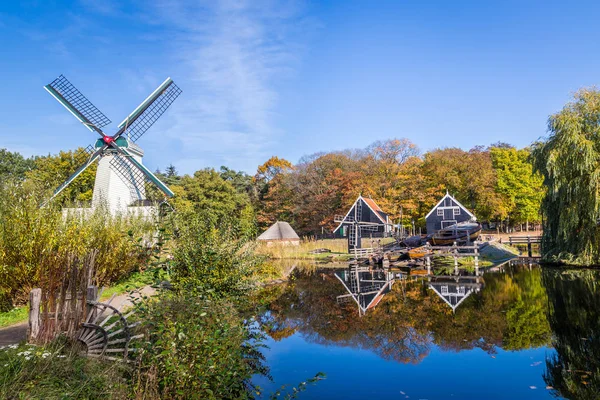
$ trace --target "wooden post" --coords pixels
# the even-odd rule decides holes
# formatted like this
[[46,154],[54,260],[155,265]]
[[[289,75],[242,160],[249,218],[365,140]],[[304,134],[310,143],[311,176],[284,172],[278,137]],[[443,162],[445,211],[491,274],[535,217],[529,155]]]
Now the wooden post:
[[29,309],[28,332],[28,342],[33,342],[39,337],[41,325],[40,310],[42,292],[40,288],[35,288],[30,292],[29,303],[30,309]]
[[532,258],[532,248],[531,239],[529,235],[528,234],[527,239],[528,245],[527,243],[528,251],[528,257],[531,258]]
[[87,287],[86,296],[86,319],[88,321],[92,321],[98,316],[96,315],[90,315],[90,313],[94,313],[94,310],[98,310],[89,304],[87,304],[88,301],[98,301],[98,287],[96,286],[91,285]]
[[479,247],[479,242],[476,240],[474,243],[475,262],[475,266],[476,268],[478,267]]

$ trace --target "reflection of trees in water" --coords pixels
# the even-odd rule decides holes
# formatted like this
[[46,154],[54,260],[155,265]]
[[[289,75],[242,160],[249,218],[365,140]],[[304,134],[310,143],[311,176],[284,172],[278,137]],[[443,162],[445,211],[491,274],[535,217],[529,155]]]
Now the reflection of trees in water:
[[588,270],[568,271],[550,269],[543,272],[543,281],[547,291],[550,302],[549,319],[553,334],[553,345],[556,350],[556,355],[547,361],[547,370],[544,376],[545,381],[556,390],[556,394],[571,399],[598,399],[600,395],[600,290],[598,282],[600,278],[600,272]]
[[333,344],[371,350],[383,358],[404,363],[418,363],[428,354],[433,343],[443,349],[459,351],[465,349],[479,348],[492,353],[497,345],[509,349],[520,349],[548,344],[549,328],[545,318],[547,303],[539,270],[516,269],[506,274],[485,274],[485,290],[471,296],[462,303],[455,313],[430,289],[420,281],[408,283],[404,286],[398,282],[376,307],[360,318],[355,303],[338,304],[335,297],[345,292],[342,286],[332,275],[319,273],[308,275],[299,275],[276,296],[272,296],[268,306],[269,311],[261,317],[268,334],[277,340],[298,331],[309,341],[326,345]]

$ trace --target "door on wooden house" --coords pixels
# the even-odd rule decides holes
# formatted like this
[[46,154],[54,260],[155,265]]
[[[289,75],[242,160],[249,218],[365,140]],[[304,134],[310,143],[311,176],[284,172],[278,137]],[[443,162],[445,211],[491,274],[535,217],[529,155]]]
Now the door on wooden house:
[[447,205],[440,206],[437,210],[437,215],[443,218],[441,222],[441,230],[457,223],[456,216],[460,214],[460,208],[451,204]]

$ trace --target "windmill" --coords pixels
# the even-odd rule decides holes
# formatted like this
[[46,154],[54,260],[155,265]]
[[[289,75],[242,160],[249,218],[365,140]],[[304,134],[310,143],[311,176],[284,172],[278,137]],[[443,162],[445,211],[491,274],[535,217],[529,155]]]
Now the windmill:
[[376,270],[366,267],[356,265],[350,267],[346,270],[340,271],[336,271],[334,275],[342,284],[348,293],[336,297],[338,303],[343,303],[350,299],[354,300],[358,306],[359,316],[365,315],[367,311],[376,307],[386,294],[391,290],[395,280],[393,273],[382,269]]
[[334,221],[339,223],[338,227],[333,231],[336,232],[343,226],[348,230],[348,246],[349,252],[355,251],[361,248],[361,239],[365,233],[384,231],[389,227],[393,226],[389,221],[387,215],[377,206],[373,200],[359,196],[353,205],[345,216],[339,215],[334,217]]
[[361,248],[361,239],[363,235],[362,232],[376,232],[381,225],[381,223],[367,222],[362,221],[362,206],[361,202],[358,202],[356,207],[354,207],[354,213],[346,216],[335,216],[334,222],[338,222],[342,225],[349,227],[348,236],[349,251]]
[[62,75],[44,87],[44,88],[88,129],[99,134],[100,138],[92,145],[74,155],[74,161],[83,163],[65,182],[58,187],[46,204],[58,195],[95,161],[99,160],[93,192],[92,208],[105,204],[113,213],[132,205],[142,203],[145,199],[145,180],[152,182],[167,197],[172,197],[174,193],[148,169],[142,163],[143,151],[136,143],[160,117],[180,94],[181,90],[169,77],[118,125],[116,133],[110,136],[101,129],[112,122],[101,112],[76,88]]

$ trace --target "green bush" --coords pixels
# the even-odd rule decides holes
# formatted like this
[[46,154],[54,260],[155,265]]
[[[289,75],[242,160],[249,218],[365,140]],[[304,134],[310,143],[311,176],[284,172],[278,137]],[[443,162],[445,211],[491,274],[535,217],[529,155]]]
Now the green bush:
[[60,276],[69,257],[81,257],[93,250],[97,250],[94,268],[94,283],[100,286],[108,284],[145,265],[149,256],[148,250],[140,238],[150,239],[155,229],[153,223],[135,217],[123,216],[112,217],[107,212],[100,209],[88,216],[71,216],[65,219],[59,209],[53,206],[40,207],[42,197],[18,185],[0,184],[0,311],[5,311],[13,306],[26,302],[31,289],[39,285],[42,274]]
[[140,308],[140,317],[148,334],[148,341],[142,346],[134,392],[138,398],[225,399],[240,399],[251,398],[260,391],[251,384],[251,377],[256,373],[267,374],[267,369],[263,363],[263,357],[260,351],[261,335],[240,316],[232,303],[228,300],[189,294],[168,293]]
[[242,295],[252,286],[257,277],[261,275],[264,265],[264,258],[256,255],[250,236],[243,223],[238,219],[227,217],[220,218],[208,212],[199,213],[181,213],[177,219],[178,232],[173,254],[172,271],[173,283],[179,289],[205,294],[211,292],[217,295],[229,295],[233,296]]

